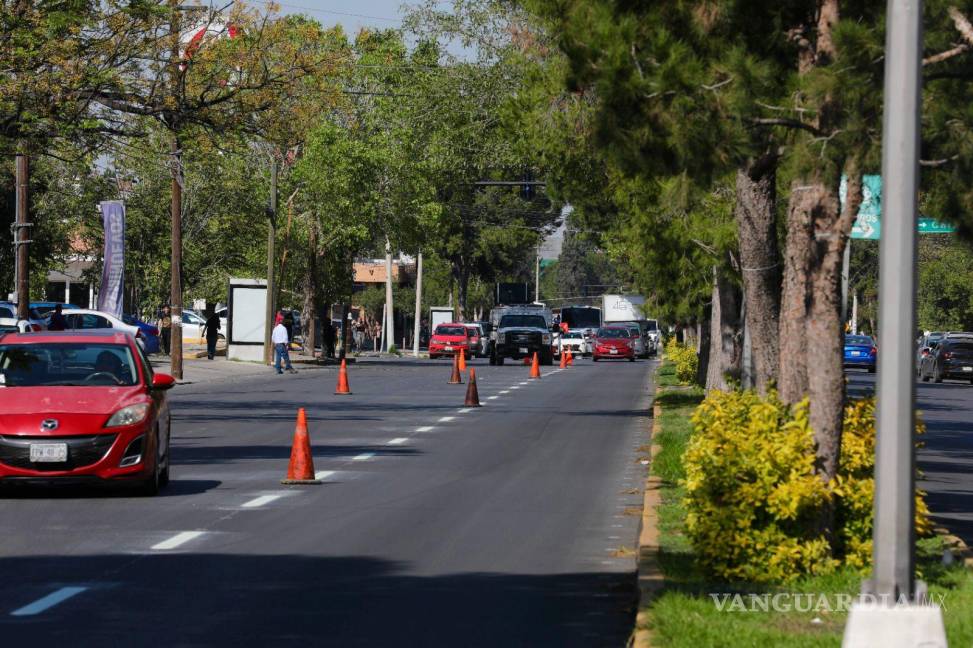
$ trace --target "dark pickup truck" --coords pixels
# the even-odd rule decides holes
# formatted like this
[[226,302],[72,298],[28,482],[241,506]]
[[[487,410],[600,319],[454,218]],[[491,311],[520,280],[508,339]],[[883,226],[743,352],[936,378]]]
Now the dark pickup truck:
[[509,314],[502,317],[496,331],[496,341],[493,346],[490,361],[490,365],[503,365],[505,358],[518,360],[524,357],[532,357],[536,351],[541,364],[548,365],[553,364],[552,334],[547,327],[546,319],[541,315],[529,314]]

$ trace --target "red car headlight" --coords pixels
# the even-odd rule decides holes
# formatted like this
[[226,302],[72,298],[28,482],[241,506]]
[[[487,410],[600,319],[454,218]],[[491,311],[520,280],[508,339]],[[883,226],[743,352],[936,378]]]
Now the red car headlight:
[[104,426],[109,427],[127,426],[142,422],[147,417],[149,410],[149,403],[140,403],[125,407],[115,412]]

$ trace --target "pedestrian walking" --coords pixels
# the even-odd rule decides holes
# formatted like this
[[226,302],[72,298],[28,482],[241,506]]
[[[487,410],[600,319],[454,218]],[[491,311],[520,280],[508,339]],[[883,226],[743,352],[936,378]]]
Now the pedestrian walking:
[[165,305],[162,310],[162,315],[159,321],[159,327],[161,334],[162,349],[166,356],[170,355],[171,337],[172,320],[169,306]]
[[287,371],[291,373],[296,373],[296,370],[292,367],[288,352],[289,339],[286,327],[284,325],[284,317],[282,313],[278,312],[275,321],[275,326],[272,332],[272,341],[275,351],[275,367],[277,374],[283,374],[281,363],[283,359]]
[[207,359],[213,360],[216,352],[216,348],[219,336],[221,326],[219,317],[214,311],[206,321],[204,325],[203,332],[207,345]]
[[67,322],[62,312],[62,304],[57,304],[51,317],[48,326],[48,331],[64,331],[67,327]]

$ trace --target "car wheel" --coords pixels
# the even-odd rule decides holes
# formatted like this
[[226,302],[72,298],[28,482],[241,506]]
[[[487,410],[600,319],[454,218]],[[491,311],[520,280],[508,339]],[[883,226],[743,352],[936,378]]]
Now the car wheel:
[[628,362],[635,362],[635,357],[631,357],[627,359],[630,361]]
[[504,364],[504,358],[505,357],[497,355],[495,361],[495,365],[498,366],[503,366]]
[[164,488],[169,484],[170,480],[171,454],[170,455],[171,445],[171,423],[170,421],[169,433],[166,444],[165,463],[160,475],[160,488]]
[[158,445],[158,433],[156,430],[156,454],[151,476],[144,480],[139,489],[141,495],[149,497],[158,495],[162,485],[161,481],[162,471],[160,455]]
[[920,366],[919,374],[920,380],[923,382],[928,382],[929,378],[927,374],[923,371],[921,367]]
[[868,373],[876,373],[876,368],[873,364],[873,366],[868,367]]
[[599,360],[600,359],[596,356],[592,356],[592,361],[594,362],[598,362]]

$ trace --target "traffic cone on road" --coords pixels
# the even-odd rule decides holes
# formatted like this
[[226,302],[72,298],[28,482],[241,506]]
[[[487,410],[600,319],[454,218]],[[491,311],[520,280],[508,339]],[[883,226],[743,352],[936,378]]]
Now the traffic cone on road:
[[532,379],[540,379],[541,375],[539,367],[539,359],[536,351],[533,356],[529,378]]
[[567,366],[573,366],[573,355],[570,350],[568,350],[567,355],[567,360],[566,362]]
[[567,367],[568,352],[565,350],[560,354],[560,358],[559,369],[563,369]]
[[305,408],[298,409],[297,421],[292,446],[292,450],[286,478],[281,480],[281,484],[321,484],[320,480],[315,479],[315,474],[306,419]]
[[459,368],[459,356],[455,355],[453,357],[453,364],[452,373],[448,384],[461,384],[463,383],[461,375]]
[[345,359],[342,359],[340,367],[337,385],[335,395],[351,395],[347,373],[347,368]]
[[458,367],[460,372],[466,371],[465,349],[460,349],[458,363]]
[[478,395],[476,380],[475,368],[470,368],[470,373],[469,382],[464,405],[467,407],[479,407],[481,406]]

